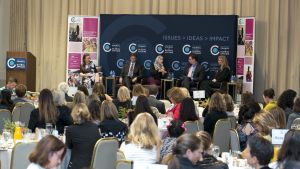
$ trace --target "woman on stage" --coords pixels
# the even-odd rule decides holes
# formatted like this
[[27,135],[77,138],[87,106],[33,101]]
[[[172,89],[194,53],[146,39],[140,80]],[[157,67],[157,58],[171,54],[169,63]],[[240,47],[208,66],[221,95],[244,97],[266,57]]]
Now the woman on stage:
[[159,55],[158,55],[155,60],[154,64],[152,65],[151,65],[150,69],[151,77],[149,79],[149,84],[152,85],[160,85],[161,78],[162,79],[163,79],[167,77],[167,71],[164,66],[163,63],[163,56]]
[[86,54],[83,55],[82,63],[80,67],[80,75],[82,78],[82,85],[85,85],[88,89],[92,88],[96,81],[97,82],[102,82],[102,79],[97,72],[96,66],[95,65],[91,60],[91,59],[90,55],[86,53]]

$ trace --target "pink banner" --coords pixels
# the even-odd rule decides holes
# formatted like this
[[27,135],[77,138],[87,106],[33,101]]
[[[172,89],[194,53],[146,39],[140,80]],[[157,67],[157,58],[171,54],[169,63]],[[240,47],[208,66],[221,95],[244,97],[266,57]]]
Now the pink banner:
[[244,58],[237,58],[236,63],[236,74],[239,75],[243,75],[244,69]]
[[68,69],[80,69],[81,59],[81,53],[69,53],[68,64]]
[[254,28],[253,24],[254,26],[254,19],[246,19],[246,36],[245,40],[253,40]]
[[86,37],[97,37],[98,35],[98,18],[84,18],[83,21],[83,36]]

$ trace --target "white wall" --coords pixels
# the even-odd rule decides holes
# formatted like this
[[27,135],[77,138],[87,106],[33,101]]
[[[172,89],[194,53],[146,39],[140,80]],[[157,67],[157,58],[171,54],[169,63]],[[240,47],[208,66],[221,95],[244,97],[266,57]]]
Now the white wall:
[[0,0],[0,86],[3,86],[4,82],[5,84],[6,74],[5,70],[6,68],[6,52],[8,51],[9,47],[9,36],[10,18],[10,0]]

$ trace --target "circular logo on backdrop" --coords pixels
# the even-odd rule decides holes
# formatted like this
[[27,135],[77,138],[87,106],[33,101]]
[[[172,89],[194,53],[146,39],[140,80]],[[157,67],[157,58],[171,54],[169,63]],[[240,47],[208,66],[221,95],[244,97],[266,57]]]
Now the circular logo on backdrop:
[[187,44],[182,47],[182,52],[187,55],[189,55],[191,52],[191,46]]
[[111,50],[110,43],[106,42],[108,43],[104,43],[103,46],[103,50],[106,52],[110,52]]
[[164,48],[163,44],[157,44],[155,48],[155,50],[157,54],[161,54],[164,53]]
[[205,71],[208,72],[209,70],[209,66],[208,62],[202,62],[201,65],[203,66]]
[[120,69],[122,69],[124,65],[125,60],[123,59],[118,59],[117,62],[117,67]]
[[216,56],[217,55],[219,54],[219,46],[218,45],[214,45],[212,46],[211,46],[210,50],[211,54]]
[[178,61],[173,61],[172,64],[172,69],[176,71],[180,70],[180,62]]
[[129,46],[129,52],[134,53],[138,52],[137,51],[137,48],[136,43],[131,43]]
[[16,63],[15,59],[13,58],[11,58],[7,60],[7,66],[11,69],[15,68],[17,66]]
[[151,60],[145,60],[144,63],[144,68],[148,70],[150,69],[152,62]]

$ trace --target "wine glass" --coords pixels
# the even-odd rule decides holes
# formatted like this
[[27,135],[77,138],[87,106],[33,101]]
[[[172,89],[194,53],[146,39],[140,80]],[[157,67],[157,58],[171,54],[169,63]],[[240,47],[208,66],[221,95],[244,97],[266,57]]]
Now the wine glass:
[[216,145],[213,145],[212,148],[212,153],[215,158],[218,158],[220,154],[220,147]]
[[45,127],[46,131],[47,134],[52,134],[53,128],[52,124],[50,123],[46,123],[46,129]]

